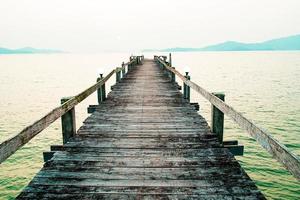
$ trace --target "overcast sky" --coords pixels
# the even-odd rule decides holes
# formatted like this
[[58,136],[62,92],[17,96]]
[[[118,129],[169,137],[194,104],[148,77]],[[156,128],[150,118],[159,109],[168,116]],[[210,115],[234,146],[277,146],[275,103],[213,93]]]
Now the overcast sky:
[[0,47],[15,48],[27,46],[38,48],[49,48],[75,52],[127,51],[134,51],[149,48],[190,47],[199,47],[228,40],[234,40],[244,42],[255,42],[284,36],[300,34],[300,0],[102,0],[0,0]]

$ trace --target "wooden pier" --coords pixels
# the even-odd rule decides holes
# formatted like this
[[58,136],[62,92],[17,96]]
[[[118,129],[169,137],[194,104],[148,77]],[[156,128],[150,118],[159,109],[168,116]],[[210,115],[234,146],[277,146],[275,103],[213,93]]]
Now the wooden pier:
[[[156,57],[153,61],[139,56],[131,58],[129,62],[114,70],[105,77],[101,76],[96,84],[77,96],[62,100],[62,105],[52,111],[43,118],[21,132],[21,139],[15,137],[0,146],[1,162],[24,144],[15,147],[9,146],[12,141],[25,143],[55,120],[62,116],[63,134],[64,145],[51,146],[51,151],[44,154],[46,162],[41,170],[16,199],[265,199],[254,183],[245,172],[235,158],[233,154],[241,154],[242,148],[233,141],[223,141],[223,116],[227,112],[217,105],[223,103],[224,95],[220,94],[211,94],[217,99],[212,108],[213,117],[211,127],[195,108],[195,104],[191,104],[189,100],[190,86],[193,90],[189,75],[184,76],[178,73],[164,57]],[[90,116],[85,120],[83,125],[76,132],[74,106],[94,91],[98,91],[98,105],[89,106]],[[282,146],[291,157],[285,158],[290,163],[285,165],[296,177],[299,172],[299,159]],[[107,96],[105,90],[105,82],[116,72],[116,82],[111,91]],[[180,87],[175,80],[175,74],[186,81],[183,87],[184,93],[180,93]],[[284,154],[283,150],[276,146],[277,150]],[[34,127],[39,123],[39,128]]]

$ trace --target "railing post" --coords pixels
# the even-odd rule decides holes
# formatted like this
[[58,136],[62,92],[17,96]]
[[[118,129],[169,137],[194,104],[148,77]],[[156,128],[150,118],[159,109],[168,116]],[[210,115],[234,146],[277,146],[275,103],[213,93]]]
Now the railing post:
[[[128,71],[131,71],[132,67],[132,63],[130,64],[128,64]],[[129,61],[131,62],[133,59],[131,55]]]
[[164,56],[163,57],[164,62],[166,62],[167,58],[168,57]]
[[122,62],[122,79],[125,75],[126,71],[124,62]]
[[[167,68],[162,64],[162,68],[165,76],[169,78],[169,72]],[[167,60],[166,62],[167,57],[165,56],[163,56],[164,62],[166,64],[167,64]]]
[[[224,121],[224,113],[217,108],[213,105],[212,104],[211,113],[211,131],[217,135],[218,139],[221,144],[223,143],[223,139]],[[213,95],[217,97],[223,101],[225,101],[225,94],[223,93],[212,93]]]
[[121,71],[117,66],[116,71],[116,83],[120,82],[121,77],[120,76]]
[[[189,101],[190,101],[190,87],[184,83],[183,88],[184,86],[184,92],[183,90],[184,94],[183,92],[183,97]],[[185,79],[186,77],[189,81],[190,80],[190,76],[187,74],[190,72],[186,72]]]
[[[175,73],[171,72],[171,82],[174,83],[176,82]],[[175,71],[175,67],[171,67],[174,69]]]
[[[99,104],[105,100],[106,98],[105,83],[102,83],[104,84],[97,89],[98,104]],[[97,82],[98,82],[103,79],[103,74],[100,74],[100,77],[97,78]]]
[[[63,144],[66,144],[71,137],[75,136],[76,132],[76,126],[75,111],[75,107],[73,107],[73,108],[63,115],[62,115],[61,119],[62,131]],[[63,97],[61,100],[61,104],[63,104],[69,100],[73,97]]]
[[[174,74],[171,70],[170,72],[171,80],[172,83],[175,83],[176,79],[175,81],[175,72]],[[169,53],[169,66],[174,69],[176,68],[174,67],[172,67],[172,60],[171,53]]]

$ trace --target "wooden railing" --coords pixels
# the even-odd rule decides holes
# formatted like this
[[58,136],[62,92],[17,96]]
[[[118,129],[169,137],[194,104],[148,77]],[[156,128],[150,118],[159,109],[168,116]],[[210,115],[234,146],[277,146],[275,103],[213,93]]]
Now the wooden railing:
[[[55,108],[47,114],[32,124],[23,129],[22,131],[10,138],[6,140],[0,144],[0,163],[1,163],[13,154],[20,148],[31,140],[35,136],[42,131],[59,118],[62,117],[62,118],[70,112],[74,107],[85,99],[97,90],[103,92],[103,86],[105,86],[105,82],[116,72],[117,81],[120,81],[121,76],[120,73],[122,72],[123,76],[125,75],[126,67],[127,65],[127,72],[131,70],[134,65],[140,64],[143,60],[145,56],[131,56],[130,61],[126,63],[122,63],[122,67],[114,69],[106,76],[103,78],[97,79],[97,82],[93,85],[77,95],[65,101],[63,101],[61,105]],[[100,101],[104,100],[105,96],[105,92],[101,94],[98,93],[98,102],[99,99],[100,94],[102,98]],[[65,141],[68,139],[66,134],[63,133],[63,140]]]
[[[200,94],[206,99],[214,106],[224,114],[228,116],[236,122],[240,127],[244,129],[265,149],[277,160],[285,166],[288,171],[295,177],[300,181],[300,162],[299,157],[291,152],[286,146],[282,144],[274,138],[271,134],[255,125],[253,122],[245,117],[212,93],[209,92],[195,83],[190,80],[188,75],[185,76],[178,72],[174,67],[170,66],[170,62],[166,62],[166,56],[154,56],[155,61],[162,67],[169,72],[169,76],[172,77],[176,74],[183,82],[187,86],[191,88]],[[185,92],[184,96],[189,95],[189,93]]]

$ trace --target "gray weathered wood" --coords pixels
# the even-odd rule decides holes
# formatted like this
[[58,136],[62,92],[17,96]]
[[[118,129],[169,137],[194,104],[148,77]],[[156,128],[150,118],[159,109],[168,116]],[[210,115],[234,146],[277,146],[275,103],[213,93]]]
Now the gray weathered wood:
[[[222,145],[223,141],[224,123],[224,113],[222,112],[212,104],[211,107],[211,131],[217,135],[219,141]],[[223,101],[225,101],[225,94],[221,93],[213,93],[213,95],[214,95]]]
[[123,79],[126,74],[126,67],[124,62],[123,61],[121,67],[122,65],[121,69],[122,67],[122,77]]
[[[190,100],[190,87],[184,82],[183,88],[184,88],[183,94],[184,98],[188,100],[189,102]],[[190,75],[189,77],[188,72],[186,72],[185,78],[189,80],[190,80]]]
[[[98,104],[99,104],[103,101],[104,101],[106,97],[105,84],[104,82],[102,86],[100,86],[97,90],[97,94]],[[98,77],[96,82],[98,82],[102,80],[103,78],[103,74],[100,74],[100,77]]]
[[[67,112],[61,116],[62,134],[63,144],[67,143],[67,141],[71,138],[75,136],[76,132],[76,124],[75,111],[75,107],[74,107]],[[61,104],[63,104],[69,100],[73,98],[71,97],[65,97],[61,99]]]
[[116,83],[120,82],[121,78],[121,69],[120,71],[118,67],[116,70]]

